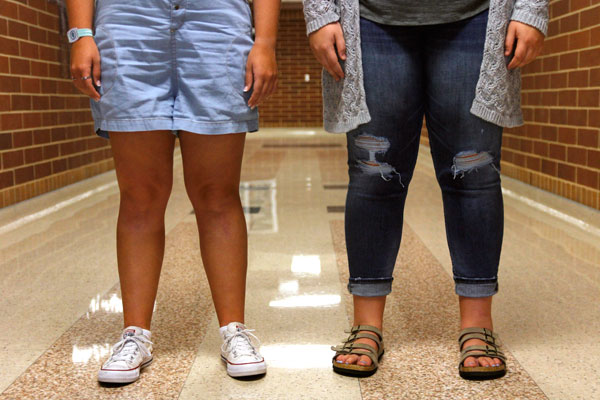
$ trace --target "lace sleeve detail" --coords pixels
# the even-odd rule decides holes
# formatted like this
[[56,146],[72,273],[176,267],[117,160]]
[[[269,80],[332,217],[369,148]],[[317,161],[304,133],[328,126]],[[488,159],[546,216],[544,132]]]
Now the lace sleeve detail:
[[338,21],[340,18],[339,8],[333,0],[303,0],[303,6],[305,19],[307,27],[307,35],[330,23]]
[[549,15],[548,14],[548,0],[516,0],[511,19],[534,27],[545,35],[547,34],[547,28]]

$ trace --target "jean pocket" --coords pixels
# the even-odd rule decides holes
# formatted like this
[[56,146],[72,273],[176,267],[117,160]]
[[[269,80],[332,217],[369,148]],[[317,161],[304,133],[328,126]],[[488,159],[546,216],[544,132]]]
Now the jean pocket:
[[226,52],[226,58],[225,63],[227,71],[226,75],[230,86],[230,95],[239,100],[240,97],[244,99],[245,104],[249,98],[249,92],[244,92],[247,63],[249,53],[252,48],[253,44],[252,34],[251,31],[244,31],[238,33],[232,40]]

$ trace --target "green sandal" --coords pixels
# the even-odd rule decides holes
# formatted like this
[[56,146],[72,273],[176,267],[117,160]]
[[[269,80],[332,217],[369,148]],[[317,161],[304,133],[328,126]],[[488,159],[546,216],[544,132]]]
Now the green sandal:
[[[472,380],[484,380],[500,378],[506,374],[506,358],[503,352],[498,349],[500,345],[497,334],[486,328],[466,328],[460,332],[459,339],[459,347],[461,349],[461,358],[459,364],[459,373],[462,378]],[[501,360],[502,364],[496,367],[491,366],[489,367],[480,366],[474,367],[465,367],[463,364],[467,357],[484,357],[497,358]],[[483,346],[472,345],[462,349],[465,342],[472,339],[478,339],[483,341],[487,344]]]
[[[344,375],[360,377],[367,377],[373,375],[377,370],[380,360],[384,353],[382,333],[378,328],[368,325],[359,325],[353,327],[345,332],[350,334],[346,340],[340,345],[330,347],[336,352],[332,360],[333,370],[338,373]],[[340,363],[336,362],[336,358],[340,355],[348,355],[346,354],[364,355],[368,356],[373,362],[370,366]],[[373,340],[378,346],[378,350],[367,344],[361,343],[355,343],[356,339],[365,338]],[[360,333],[358,331],[367,331]]]

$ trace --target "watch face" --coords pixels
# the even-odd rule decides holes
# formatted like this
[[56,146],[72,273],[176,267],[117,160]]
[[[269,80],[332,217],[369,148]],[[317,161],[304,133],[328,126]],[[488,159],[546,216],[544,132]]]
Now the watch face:
[[67,32],[68,39],[71,43],[77,40],[78,38],[78,33],[76,28],[72,29]]

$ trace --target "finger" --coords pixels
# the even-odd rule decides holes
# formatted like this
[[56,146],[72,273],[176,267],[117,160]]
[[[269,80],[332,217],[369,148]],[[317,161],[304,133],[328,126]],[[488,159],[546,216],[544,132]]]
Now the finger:
[[346,60],[346,50],[345,41],[342,33],[341,31],[335,34],[335,42],[337,50],[339,56],[342,60]]
[[[89,96],[91,98],[97,101],[101,100],[100,99],[100,95],[94,87],[92,82],[92,78],[88,78],[90,79],[83,80],[83,85],[82,92]],[[90,75],[85,75],[88,76]]]
[[262,95],[263,87],[264,89],[264,83],[261,77],[257,78],[254,78],[253,92],[251,97],[248,102],[248,105],[252,108],[256,107],[258,103],[258,99],[260,99]]
[[524,66],[528,64],[534,60],[535,58],[535,53],[533,49],[532,48],[528,48],[527,53],[525,57],[525,59],[522,64],[522,66]]
[[93,81],[97,87],[101,87],[101,80],[100,82],[101,74],[101,70],[100,59],[99,55],[95,57],[94,57],[93,61],[92,70],[93,77]]
[[505,41],[505,53],[504,51],[505,56],[509,56],[511,53],[513,49],[514,44],[516,35],[516,29],[514,25],[513,24],[509,24]]
[[251,64],[247,63],[246,67],[245,78],[245,85],[243,91],[245,92],[249,91],[252,86],[253,82],[253,69]]
[[517,41],[517,45],[513,58],[509,64],[507,69],[513,69],[518,67],[522,64],[525,59],[525,58],[527,51],[525,44],[521,41]]
[[333,75],[336,80],[336,81],[341,79],[344,77],[344,73],[338,61],[336,53],[331,49],[327,56],[327,60],[328,70],[334,71],[333,72],[332,76]]

